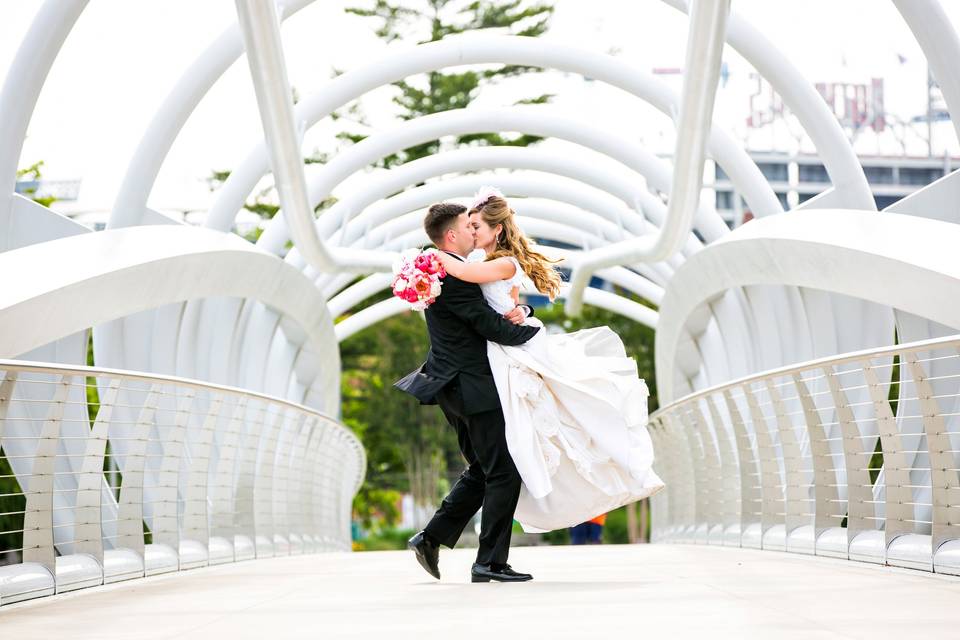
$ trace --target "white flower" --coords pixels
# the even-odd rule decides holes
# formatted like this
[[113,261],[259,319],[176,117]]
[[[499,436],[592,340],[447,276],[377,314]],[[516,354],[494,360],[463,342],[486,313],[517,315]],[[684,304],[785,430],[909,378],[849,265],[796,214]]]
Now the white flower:
[[505,196],[496,188],[491,186],[482,186],[475,194],[470,206],[471,210],[485,203],[490,197],[495,196],[502,198]]
[[402,273],[410,273],[413,269],[413,261],[420,252],[420,250],[416,248],[411,248],[401,252],[398,258],[392,265],[392,271],[394,275]]
[[436,297],[440,295],[441,291],[441,283],[437,280],[432,283],[430,293],[431,297]]
[[409,284],[407,280],[403,278],[399,278],[395,283],[393,289],[395,293],[399,293],[406,289]]

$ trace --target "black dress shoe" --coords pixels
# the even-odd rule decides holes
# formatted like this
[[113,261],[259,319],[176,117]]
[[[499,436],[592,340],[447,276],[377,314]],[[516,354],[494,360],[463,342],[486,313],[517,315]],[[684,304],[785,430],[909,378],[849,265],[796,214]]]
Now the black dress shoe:
[[439,546],[428,539],[423,530],[408,540],[407,547],[415,552],[416,557],[421,566],[431,575],[439,580],[440,574],[438,566]]
[[520,573],[515,571],[508,565],[486,565],[474,563],[471,570],[471,580],[475,583],[495,581],[504,582],[523,582],[532,580],[533,576],[530,574]]

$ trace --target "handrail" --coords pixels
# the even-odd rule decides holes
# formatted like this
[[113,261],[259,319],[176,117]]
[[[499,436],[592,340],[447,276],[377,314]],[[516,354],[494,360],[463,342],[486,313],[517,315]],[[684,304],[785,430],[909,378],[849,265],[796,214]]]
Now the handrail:
[[665,481],[668,489],[651,499],[653,541],[709,543],[812,554],[960,575],[960,334],[942,337],[850,352],[771,369],[691,393],[651,414],[648,427],[656,455],[654,468]]
[[749,375],[689,394],[662,407],[650,415],[651,421],[662,413],[694,400],[746,384],[771,378],[782,377],[790,374],[823,366],[893,355],[905,352],[923,351],[944,346],[953,343],[960,345],[960,333],[950,336],[930,339],[897,345],[860,350],[836,356],[828,356],[785,366]]
[[98,375],[128,378],[148,382],[163,382],[196,389],[219,391],[251,397],[290,407],[302,411],[312,413],[337,423],[342,428],[353,433],[348,428],[340,424],[336,418],[318,410],[280,397],[226,385],[163,374],[147,373],[128,370],[80,365],[13,360],[0,358],[0,370],[29,371],[39,373],[61,374],[67,372],[89,377]]
[[336,418],[299,403],[260,392],[169,375],[78,365],[0,359],[0,460],[10,467],[3,478],[20,486],[5,488],[0,500],[0,605],[105,583],[238,560],[350,548],[352,500],[364,480],[367,458],[358,437]]

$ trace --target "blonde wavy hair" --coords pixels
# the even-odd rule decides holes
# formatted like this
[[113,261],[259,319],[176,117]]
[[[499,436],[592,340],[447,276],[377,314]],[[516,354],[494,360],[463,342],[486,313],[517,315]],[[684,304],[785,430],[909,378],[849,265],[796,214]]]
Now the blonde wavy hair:
[[495,249],[487,256],[487,261],[502,257],[512,257],[516,258],[524,272],[530,279],[538,291],[548,296],[552,302],[559,293],[562,280],[558,271],[554,266],[557,262],[532,249],[527,239],[516,224],[513,211],[509,206],[505,198],[497,195],[492,195],[469,211],[469,214],[479,213],[484,221],[492,228],[501,225],[503,229],[497,237]]

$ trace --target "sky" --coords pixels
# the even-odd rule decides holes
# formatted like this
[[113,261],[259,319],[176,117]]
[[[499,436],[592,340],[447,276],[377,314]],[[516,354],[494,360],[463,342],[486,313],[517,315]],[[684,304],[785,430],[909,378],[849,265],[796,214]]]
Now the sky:
[[[63,47],[41,95],[28,132],[20,167],[43,159],[47,179],[82,180],[76,210],[109,210],[129,161],[151,117],[182,73],[213,39],[237,18],[233,0],[91,0]],[[918,45],[892,3],[878,0],[733,0],[733,10],[750,21],[782,50],[810,82],[869,83],[872,77],[884,78],[886,111],[904,122],[926,110],[926,63]],[[156,209],[206,209],[213,197],[205,180],[212,170],[232,169],[263,136],[246,62],[242,57],[209,92],[183,129],[165,163],[148,201]],[[686,17],[658,0],[557,0],[555,16],[546,39],[616,56],[644,70],[681,68],[686,45]],[[411,47],[410,41],[386,45],[373,34],[371,23],[342,11],[364,0],[319,0],[286,21],[282,30],[290,81],[302,97],[321,90],[335,69],[347,70],[371,63],[395,50]],[[479,106],[507,105],[540,92],[557,94],[552,108],[622,132],[658,153],[670,153],[674,139],[670,119],[621,91],[575,76],[553,72],[487,89],[474,103]],[[811,151],[788,121],[756,131],[745,125],[756,83],[749,64],[727,46],[724,57],[730,76],[718,94],[715,118],[748,148]],[[0,73],[5,73],[41,2],[37,0],[0,0]],[[855,141],[858,153],[926,155],[921,127],[907,125],[878,138],[867,132]],[[365,109],[373,127],[387,127],[394,121],[387,88],[365,98]],[[307,132],[303,149],[329,149],[339,125],[327,122]],[[936,128],[934,155],[960,152],[952,127]],[[942,3],[954,27],[960,26],[960,1]],[[679,90],[680,77],[668,75],[663,79]]]

